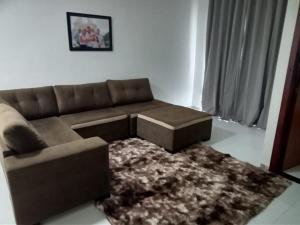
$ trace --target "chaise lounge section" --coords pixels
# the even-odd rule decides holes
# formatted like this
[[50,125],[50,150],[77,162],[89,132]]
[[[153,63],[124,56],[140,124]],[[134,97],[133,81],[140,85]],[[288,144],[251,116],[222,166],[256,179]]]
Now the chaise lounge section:
[[196,142],[209,140],[211,135],[212,118],[209,114],[188,108],[179,106],[167,106],[139,113],[137,121],[137,135],[142,138],[143,138],[163,147],[167,150],[171,152],[175,152]]

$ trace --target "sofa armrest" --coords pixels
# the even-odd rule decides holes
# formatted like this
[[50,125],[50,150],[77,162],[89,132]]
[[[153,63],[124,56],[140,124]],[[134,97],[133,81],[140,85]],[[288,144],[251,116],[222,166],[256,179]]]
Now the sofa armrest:
[[41,221],[51,216],[88,201],[105,196],[109,195],[109,164],[108,147],[107,143],[98,137],[86,139],[46,148],[38,152],[11,156],[4,158],[4,168],[6,172],[12,198],[17,224],[33,224]]
[[60,160],[64,160],[67,158],[77,157],[79,153],[80,154],[91,151],[96,150],[102,146],[107,145],[107,143],[101,139],[96,137],[92,137],[94,138],[85,139],[59,145],[45,148],[41,151],[33,152],[25,154],[19,155],[15,155],[4,158],[6,172],[11,173],[17,170],[24,169],[30,167],[42,167],[43,165],[52,161]]

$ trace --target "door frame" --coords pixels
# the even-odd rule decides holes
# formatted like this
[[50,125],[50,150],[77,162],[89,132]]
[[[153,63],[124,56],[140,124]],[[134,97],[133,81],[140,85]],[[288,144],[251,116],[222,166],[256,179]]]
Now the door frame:
[[283,167],[284,159],[286,152],[286,148],[288,141],[292,120],[293,112],[294,112],[297,94],[297,90],[299,90],[300,78],[300,13],[299,9],[295,28],[292,46],[290,56],[286,79],[283,94],[280,111],[277,127],[271,159],[269,170],[276,173],[280,174],[288,178],[297,182],[300,182],[300,179],[291,176],[283,172]]

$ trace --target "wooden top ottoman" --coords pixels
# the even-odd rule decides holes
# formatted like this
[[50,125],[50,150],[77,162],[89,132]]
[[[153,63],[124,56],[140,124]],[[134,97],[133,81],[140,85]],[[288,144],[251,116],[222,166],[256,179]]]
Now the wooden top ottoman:
[[143,112],[138,114],[137,123],[137,136],[152,142],[163,147],[167,150],[173,152],[177,151],[194,143],[205,140],[209,140],[211,135],[212,121],[212,117],[210,114],[184,107],[172,105]]

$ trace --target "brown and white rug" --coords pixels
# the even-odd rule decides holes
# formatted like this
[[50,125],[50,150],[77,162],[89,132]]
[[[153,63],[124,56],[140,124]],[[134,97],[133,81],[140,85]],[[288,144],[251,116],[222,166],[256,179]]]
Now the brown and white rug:
[[111,188],[111,197],[101,202],[96,203],[99,208],[104,211],[112,225],[126,224],[151,225],[187,224],[216,225],[240,225],[245,224],[269,204],[272,200],[283,192],[291,184],[285,179],[263,171],[256,167],[216,151],[210,147],[199,145],[194,145],[176,154],[171,154],[154,144],[137,138],[120,141],[116,141],[110,145]]

